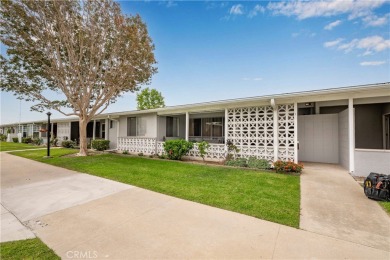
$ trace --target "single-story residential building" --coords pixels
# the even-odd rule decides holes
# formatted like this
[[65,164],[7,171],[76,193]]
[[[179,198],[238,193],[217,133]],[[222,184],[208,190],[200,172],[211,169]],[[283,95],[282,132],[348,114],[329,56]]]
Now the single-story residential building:
[[[167,140],[180,138],[196,142],[205,140],[210,143],[206,160],[225,160],[226,152],[226,143],[230,141],[239,148],[239,156],[244,157],[254,156],[272,161],[281,160],[299,162],[315,162],[339,164],[355,176],[367,176],[370,171],[390,174],[390,82],[376,84],[300,92],[182,105],[149,110],[109,113],[98,115],[88,124],[87,135],[89,139],[103,138],[109,140],[111,149],[132,153],[159,154],[163,153],[163,143]],[[11,137],[19,135],[45,138],[46,134],[39,130],[47,128],[44,118],[39,121],[1,125],[0,130]],[[78,118],[52,119],[51,134],[60,140],[79,140]],[[196,143],[190,152],[189,157],[200,158]]]

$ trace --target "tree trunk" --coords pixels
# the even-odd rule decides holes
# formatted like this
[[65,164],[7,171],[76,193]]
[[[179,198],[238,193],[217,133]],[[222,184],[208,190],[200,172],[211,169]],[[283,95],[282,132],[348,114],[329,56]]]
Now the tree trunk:
[[78,154],[80,156],[86,156],[88,155],[87,144],[87,126],[88,122],[86,119],[82,118],[80,118],[79,121],[79,130],[80,150]]

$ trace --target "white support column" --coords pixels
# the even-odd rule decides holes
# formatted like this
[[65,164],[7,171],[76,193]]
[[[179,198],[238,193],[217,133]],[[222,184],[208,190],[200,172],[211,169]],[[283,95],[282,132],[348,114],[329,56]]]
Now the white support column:
[[109,119],[105,119],[105,140],[109,140],[109,129],[110,119],[108,118]]
[[229,109],[225,108],[225,112],[224,127],[224,141],[225,145],[227,144],[228,136],[228,110]]
[[190,113],[186,112],[185,132],[185,140],[188,141],[189,141],[189,114]]
[[294,104],[294,162],[297,163],[298,163],[298,106],[296,101]]
[[116,121],[116,125],[117,135],[117,139],[119,137],[120,129],[120,124],[119,117]]
[[[71,140],[71,134],[72,130],[71,125],[72,122],[69,122],[69,127],[68,140]],[[53,126],[52,129],[51,131],[53,131]]]
[[348,103],[348,128],[349,148],[349,172],[352,173],[354,172],[354,157],[355,141],[354,122],[354,113],[353,102],[353,98],[349,98]]
[[274,137],[273,141],[274,151],[274,162],[278,160],[278,148],[279,144],[278,139],[278,109],[276,104],[274,102],[273,107],[273,131]]
[[93,120],[93,140],[95,140],[96,136],[96,120]]

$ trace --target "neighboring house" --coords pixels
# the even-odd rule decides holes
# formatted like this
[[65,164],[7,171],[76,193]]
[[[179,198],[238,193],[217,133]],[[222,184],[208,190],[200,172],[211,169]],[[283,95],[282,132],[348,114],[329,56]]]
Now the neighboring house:
[[[253,156],[271,161],[282,160],[329,163],[339,164],[350,171],[352,175],[365,176],[371,171],[390,174],[390,82],[377,84],[282,94],[167,107],[157,109],[101,114],[88,124],[87,136],[91,139],[100,138],[110,140],[110,148],[131,153],[158,154],[163,153],[163,141],[181,138],[191,141],[208,141],[211,145],[206,156],[207,160],[224,160],[226,153],[226,141],[230,141],[240,149],[239,155],[243,157]],[[78,118],[53,120],[52,132],[60,140],[68,139],[78,140]],[[38,136],[44,138],[46,134],[39,132],[39,127],[47,128],[43,120],[20,124],[12,124],[0,126],[4,133],[9,129],[14,128],[14,135],[19,131],[25,136]],[[188,155],[194,158],[200,158],[196,144]]]

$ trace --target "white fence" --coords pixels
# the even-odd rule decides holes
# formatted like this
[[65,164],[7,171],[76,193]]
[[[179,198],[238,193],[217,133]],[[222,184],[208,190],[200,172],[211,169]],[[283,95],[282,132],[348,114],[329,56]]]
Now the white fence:
[[156,138],[131,137],[118,137],[117,149],[121,151],[127,151],[130,153],[142,153],[148,155],[157,153],[156,152]]
[[[118,137],[118,144],[117,149],[120,151],[127,151],[130,153],[142,153],[146,155],[156,154],[161,155],[165,153],[163,144],[165,143],[157,140],[156,142],[156,138],[132,137]],[[210,144],[210,146],[207,150],[207,154],[205,155],[205,159],[211,161],[220,161],[225,159],[226,155],[226,146],[223,144]],[[190,150],[188,155],[185,157],[192,159],[202,159],[199,152],[198,145],[194,142],[194,147]]]

